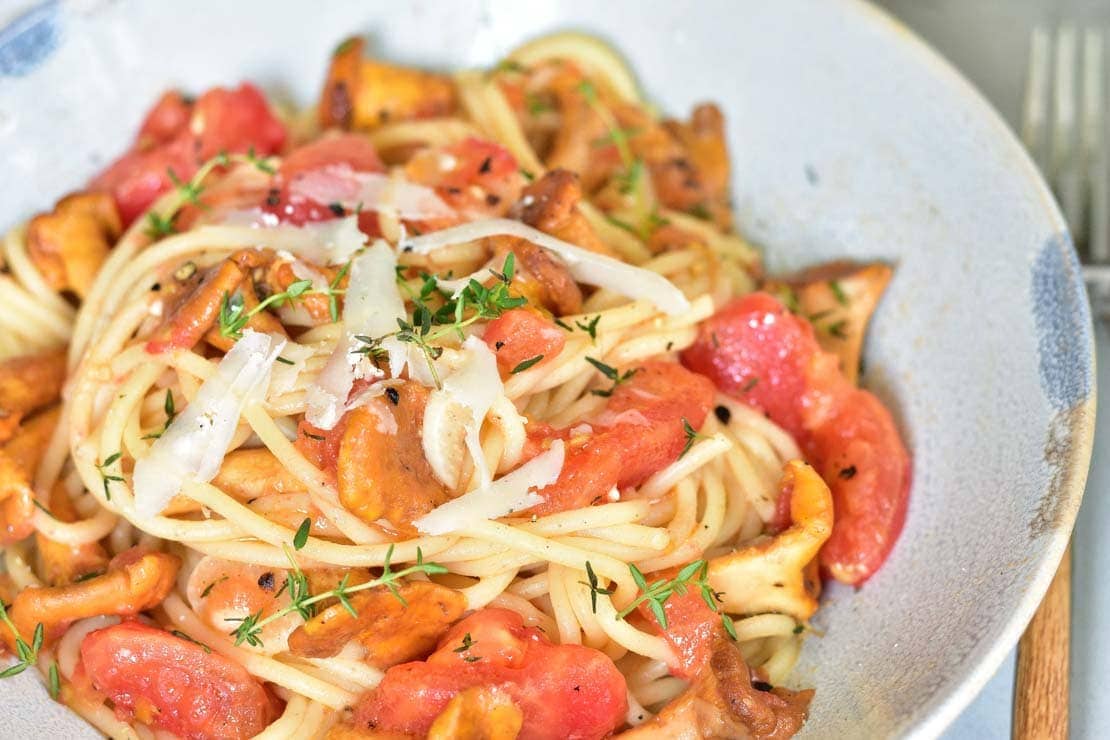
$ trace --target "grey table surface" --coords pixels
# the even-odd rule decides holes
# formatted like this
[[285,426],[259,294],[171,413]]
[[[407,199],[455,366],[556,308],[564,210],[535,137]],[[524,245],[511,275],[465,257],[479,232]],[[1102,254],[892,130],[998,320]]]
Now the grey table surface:
[[[941,52],[971,80],[1013,127],[1019,121],[1026,73],[1030,32],[1035,23],[1050,25],[1065,21],[1081,26],[1110,27],[1110,0],[876,0]],[[1104,493],[1110,488],[1110,446],[1102,441],[1110,438],[1110,393],[1102,393],[1098,404],[1096,438],[1086,495],[1080,512],[1073,545],[1071,705],[1071,737],[1076,738],[1110,738],[1110,643],[1103,637],[1110,620],[1110,585],[1098,575],[1110,571],[1110,542],[1103,535],[1103,526],[1110,521],[1110,501]],[[1015,656],[1011,653],[992,681],[943,736],[948,740],[1010,737]],[[1110,388],[1110,328],[1105,323],[1096,326],[1099,389]]]

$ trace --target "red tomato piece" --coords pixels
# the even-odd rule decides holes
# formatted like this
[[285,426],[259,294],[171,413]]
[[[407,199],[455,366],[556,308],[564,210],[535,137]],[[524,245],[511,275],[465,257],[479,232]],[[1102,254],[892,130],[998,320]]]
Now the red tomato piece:
[[579,645],[553,645],[537,628],[525,627],[519,614],[510,610],[486,608],[459,622],[441,641],[437,650],[426,661],[406,663],[389,669],[378,687],[364,695],[355,710],[354,726],[424,736],[437,715],[457,693],[474,686],[496,687],[507,693],[524,715],[519,740],[596,739],[606,737],[622,724],[627,710],[626,680],[610,659],[599,651]]
[[136,149],[146,149],[170,141],[176,134],[187,126],[193,103],[178,91],[172,90],[164,93],[145,118],[136,141]]
[[[691,681],[709,662],[712,656],[713,642],[722,628],[721,616],[708,607],[697,587],[687,589],[686,594],[673,594],[664,604],[664,612],[667,619],[667,628],[662,630],[655,616],[646,603],[639,606],[639,612],[662,636],[671,646],[677,657],[677,663],[670,666],[672,675]],[[666,572],[649,576],[649,582],[662,578],[673,578],[679,569],[672,569]]]
[[[448,205],[465,214],[476,216],[504,215],[519,196],[524,184],[516,160],[509,151],[496,143],[471,137],[450,146],[422,151],[413,156],[405,166],[406,175],[410,180],[436,189],[437,193]],[[453,224],[436,222],[421,222],[425,230],[435,230]]]
[[[709,377],[723,391],[766,412],[771,419],[792,434],[831,489],[836,515],[833,533],[821,553],[821,564],[829,574],[845,583],[861,584],[885,562],[901,531],[908,503],[911,461],[890,414],[872,394],[854,387],[841,373],[836,357],[819,349],[811,324],[789,312],[777,299],[765,293],[754,293],[733,301],[699,327],[698,339],[681,357],[686,366]],[[772,530],[789,521],[788,517],[776,516]],[[780,502],[778,513],[789,512],[788,502]]]
[[336,475],[340,446],[347,424],[347,418],[345,414],[331,430],[320,429],[303,419],[298,424],[298,435],[294,445],[313,465],[329,474],[334,479]]
[[565,331],[556,326],[554,322],[531,309],[512,309],[493,320],[487,326],[483,339],[496,355],[498,366],[503,376],[508,374],[521,363],[538,356],[543,356],[541,362],[546,362],[560,353],[565,345]]
[[[383,172],[384,166],[376,150],[366,137],[358,134],[345,133],[320,139],[294,150],[283,160],[276,179],[277,186],[266,201],[266,210],[278,216],[282,221],[296,225],[332,219],[345,214],[341,212],[333,211],[329,204],[320,203],[291,193],[291,184],[304,173],[320,171],[331,172],[340,179],[348,172]],[[364,232],[374,237],[379,234],[376,214],[368,211],[359,214],[359,225]]]
[[807,432],[803,417],[804,404],[799,403],[806,391],[807,363],[819,349],[812,326],[789,313],[777,299],[765,293],[753,293],[731,302],[700,326],[698,340],[682,354],[682,361],[687,367],[708,377],[724,392],[768,413],[772,419],[801,442]]
[[125,226],[147,210],[157,197],[172,187],[169,170],[182,180],[190,179],[202,163],[221,152],[244,152],[252,148],[261,156],[277,152],[285,142],[285,126],[274,117],[262,93],[251,84],[245,83],[236,89],[212,88],[191,104],[178,93],[168,93],[161,98],[145,119],[134,146],[90,182],[90,189],[111,191],[115,199]]
[[255,736],[278,716],[278,708],[266,689],[239,664],[215,652],[208,652],[200,645],[138,622],[124,622],[114,626],[92,632],[83,639],[80,650],[83,668],[94,688],[112,700],[118,716],[126,721],[138,719],[185,738],[200,740],[210,738],[240,739]]
[[713,403],[715,389],[707,379],[671,362],[647,362],[628,380],[614,391],[602,413],[589,424],[589,431],[560,430],[551,436],[566,439],[567,447],[563,469],[558,480],[539,492],[546,500],[531,510],[539,515],[586,506],[602,501],[614,487],[621,489],[640,485],[650,476],[676,460],[687,442],[683,419],[696,429],[702,425]]
[[835,517],[833,533],[821,550],[821,565],[839,581],[854,584],[862,583],[881,566],[893,548],[902,530],[907,512],[912,476],[912,463],[890,413],[874,395],[864,390],[853,389],[844,398],[833,417],[815,430],[813,440],[818,471],[829,485],[833,497]]

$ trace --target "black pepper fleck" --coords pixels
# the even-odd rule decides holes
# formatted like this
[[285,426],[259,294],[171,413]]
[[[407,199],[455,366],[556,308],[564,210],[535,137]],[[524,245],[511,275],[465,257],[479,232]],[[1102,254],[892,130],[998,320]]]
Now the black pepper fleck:
[[773,685],[764,681],[758,680],[752,681],[752,687],[757,690],[765,692],[769,692],[773,690]]
[[729,424],[731,417],[731,412],[729,408],[723,405],[719,405],[715,407],[714,412],[717,419],[723,424]]
[[259,587],[267,591],[273,591],[275,584],[275,578],[273,572],[264,572],[259,578],[257,582]]
[[856,475],[857,471],[856,466],[852,465],[847,467],[840,470],[838,475],[841,479],[848,480],[852,479]]
[[385,394],[391,403],[395,406],[399,404],[399,393],[396,388],[390,387],[386,389]]

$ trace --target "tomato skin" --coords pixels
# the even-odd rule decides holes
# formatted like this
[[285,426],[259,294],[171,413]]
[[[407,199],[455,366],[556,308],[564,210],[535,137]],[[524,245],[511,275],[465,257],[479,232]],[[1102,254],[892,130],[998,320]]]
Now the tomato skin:
[[698,340],[682,354],[683,365],[710,378],[720,390],[768,413],[773,420],[801,442],[806,430],[802,406],[797,402],[806,392],[806,366],[810,358],[819,348],[811,326],[791,315],[778,300],[766,293],[753,293],[731,302],[700,326]]
[[260,157],[279,151],[286,138],[285,126],[273,116],[264,96],[255,86],[245,82],[236,89],[212,88],[190,105],[179,93],[166,93],[147,115],[134,146],[90,182],[90,189],[112,192],[125,227],[147,210],[157,197],[173,187],[167,171],[171,169],[180,180],[188,180],[202,163],[223,151],[244,152],[252,148]]
[[[603,412],[588,424],[589,431],[578,432],[580,425],[550,433],[547,439],[561,438],[567,442],[564,464],[559,480],[539,491],[545,500],[530,510],[537,514],[547,514],[602,502],[613,488],[622,489],[640,485],[650,476],[676,460],[687,442],[683,419],[696,429],[701,427],[712,406],[715,391],[711,382],[673,362],[651,361],[640,367],[632,377],[614,390]],[[535,444],[538,429],[533,427],[529,449],[542,449],[543,443]]]
[[83,667],[94,688],[105,694],[113,701],[118,716],[126,720],[149,713],[153,725],[188,739],[221,738],[235,739],[253,737],[277,717],[278,710],[265,688],[240,665],[215,652],[209,653],[202,646],[138,622],[124,622],[92,632],[83,639],[80,650]]
[[[275,179],[276,193],[272,193],[264,206],[265,210],[278,216],[281,221],[296,225],[333,219],[339,216],[329,206],[291,193],[292,183],[301,175],[305,173],[336,168],[336,177],[342,177],[344,173],[355,172],[375,173],[384,171],[384,166],[376,150],[366,137],[358,134],[345,133],[319,139],[296,149],[285,157]],[[359,214],[360,229],[369,235],[376,236],[379,232],[376,213],[367,211]]]
[[521,363],[534,357],[542,355],[543,359],[536,364],[546,362],[560,353],[565,345],[565,332],[535,310],[523,309],[512,309],[493,320],[487,325],[483,340],[494,351],[501,374],[505,376]]
[[912,476],[912,461],[900,438],[891,414],[876,397],[866,391],[853,389],[846,397],[833,417],[814,432],[813,447],[819,451],[817,470],[828,483],[834,499],[835,522],[833,532],[821,551],[821,565],[839,581],[855,584],[862,583],[879,568],[889,555],[902,530],[907,512]]
[[[472,137],[442,148],[424,150],[413,156],[405,166],[405,174],[412,181],[434,188],[441,199],[462,214],[476,217],[496,215],[504,215],[519,196],[524,183],[515,158],[507,149],[491,141]],[[435,230],[451,225],[445,218],[419,222],[424,230]]]
[[[638,610],[641,616],[651,624],[671,646],[678,660],[670,666],[672,675],[687,680],[693,680],[709,662],[712,656],[713,642],[722,629],[721,615],[708,608],[698,588],[692,587],[684,594],[673,594],[664,604],[664,610],[667,620],[667,629],[663,630],[649,607],[642,603]],[[648,582],[661,578],[673,578],[679,569],[672,569],[660,574],[652,574]]]
[[[700,326],[697,341],[681,355],[684,365],[709,377],[721,390],[761,410],[792,435],[829,486],[833,496],[836,515],[833,533],[821,552],[821,566],[837,580],[858,586],[879,569],[892,549],[904,524],[911,480],[911,460],[888,410],[871,393],[854,387],[840,372],[837,357],[821,350],[810,323],[790,313],[777,299],[765,293],[753,293],[733,301]],[[771,530],[781,529],[788,521],[789,502],[780,501]]]
[[[486,608],[459,622],[445,637],[427,661],[406,663],[389,669],[378,687],[364,695],[355,711],[355,727],[422,735],[454,695],[471,686],[497,687],[506,692],[525,717],[519,736],[521,740],[589,739],[606,737],[623,723],[627,707],[625,679],[608,657],[596,650],[578,645],[553,645],[537,628],[525,627],[519,614],[505,609]],[[470,649],[457,651],[467,634],[471,636]]]

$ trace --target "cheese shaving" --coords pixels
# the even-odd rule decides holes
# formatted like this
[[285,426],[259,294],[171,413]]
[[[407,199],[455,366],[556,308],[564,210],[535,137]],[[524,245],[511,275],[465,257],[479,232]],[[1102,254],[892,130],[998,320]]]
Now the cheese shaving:
[[305,173],[293,180],[290,187],[292,193],[316,202],[328,204],[337,203],[347,209],[382,212],[404,219],[414,220],[451,217],[455,212],[430,188],[407,181],[392,178],[385,174],[356,172],[346,167],[330,167]]
[[208,482],[216,476],[247,404],[263,400],[273,365],[285,345],[286,339],[246,329],[243,335],[220,361],[212,375],[203,382],[194,398],[152,445],[147,455],[136,461],[133,477],[135,508],[139,516],[149,518],[159,514],[188,480]]
[[438,507],[413,523],[420,532],[431,535],[441,535],[461,530],[474,523],[499,518],[528,509],[542,502],[544,498],[535,491],[555,482],[561,473],[564,461],[564,446],[562,440],[554,440],[549,449],[501,478]]
[[324,368],[306,393],[306,420],[320,429],[332,429],[348,408],[348,399],[356,379],[383,376],[367,356],[356,351],[362,346],[354,337],[358,335],[378,337],[396,329],[397,319],[405,316],[404,304],[396,285],[396,257],[386,242],[379,240],[353,261],[343,311],[344,333]]
[[602,255],[597,254],[546,234],[521,222],[508,219],[489,219],[477,221],[411,238],[399,246],[405,251],[426,254],[446,246],[501,235],[516,236],[553,252],[563,260],[574,279],[579,282],[607,289],[635,300],[647,300],[667,314],[676,315],[689,310],[690,304],[682,291],[660,274]]
[[[489,485],[491,474],[481,449],[480,428],[488,412],[503,391],[495,356],[486,344],[475,336],[470,336],[462,344],[463,359],[456,369],[442,380],[442,389],[433,391],[425,410],[423,445],[426,456],[430,461],[438,457],[433,453],[441,447],[440,434],[451,436],[455,433],[446,427],[452,422],[461,423],[465,429],[464,440],[479,476],[480,486]],[[442,404],[461,406],[465,411],[460,414],[443,413]],[[452,471],[443,469],[435,471],[442,481],[453,480]],[[445,420],[445,424],[431,423],[435,420]]]

